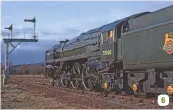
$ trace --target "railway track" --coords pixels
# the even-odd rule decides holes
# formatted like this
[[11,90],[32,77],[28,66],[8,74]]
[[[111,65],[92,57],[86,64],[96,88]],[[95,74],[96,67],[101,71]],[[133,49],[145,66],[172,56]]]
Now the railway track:
[[125,94],[121,94],[117,95],[113,93],[108,95],[108,97],[104,97],[102,93],[90,91],[76,90],[68,88],[56,87],[57,86],[52,87],[50,84],[48,79],[42,78],[29,77],[11,76],[10,80],[8,80],[12,83],[15,83],[19,85],[23,86],[29,90],[40,93],[45,93],[47,97],[54,97],[58,99],[58,98],[62,98],[68,101],[72,101],[68,103],[75,103],[75,106],[77,106],[81,108],[102,108],[106,109],[115,108],[127,108],[131,109],[146,108],[154,109],[155,108],[173,108],[173,104],[171,103],[166,107],[159,107],[159,105],[157,103],[157,98],[146,99],[142,98],[135,98],[134,96],[130,96]]

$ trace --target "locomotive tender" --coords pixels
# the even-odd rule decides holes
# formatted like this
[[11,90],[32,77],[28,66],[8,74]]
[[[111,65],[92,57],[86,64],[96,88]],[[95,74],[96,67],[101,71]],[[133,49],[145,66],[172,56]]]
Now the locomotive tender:
[[[60,41],[60,43],[56,45],[52,48],[46,51],[45,56],[45,76],[54,79],[58,85],[60,84],[64,87],[69,87],[70,85],[75,89],[81,88],[87,90],[89,90],[101,88],[107,91],[123,91],[132,92],[136,94],[145,93],[143,94],[149,95],[155,93],[166,93],[172,96],[173,92],[173,26],[173,6],[170,6],[163,9],[153,12],[145,12],[133,15],[128,17],[103,26],[95,29],[90,30],[81,34],[75,38],[71,40]],[[53,68],[46,68],[47,65],[51,65]]]

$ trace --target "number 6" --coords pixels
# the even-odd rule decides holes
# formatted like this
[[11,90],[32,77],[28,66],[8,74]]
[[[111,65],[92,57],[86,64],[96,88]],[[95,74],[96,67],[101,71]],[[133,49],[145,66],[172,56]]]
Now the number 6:
[[162,103],[165,103],[165,97],[162,97],[161,100]]

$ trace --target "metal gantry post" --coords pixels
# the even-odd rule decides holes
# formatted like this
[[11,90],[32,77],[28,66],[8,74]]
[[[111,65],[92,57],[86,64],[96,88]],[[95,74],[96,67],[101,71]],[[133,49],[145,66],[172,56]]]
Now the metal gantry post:
[[8,77],[9,73],[9,43],[7,41],[6,45],[5,56],[5,70],[3,72],[3,84],[6,84],[7,82]]
[[6,43],[5,58],[5,71],[7,69],[8,65],[8,55],[9,47],[9,43]]

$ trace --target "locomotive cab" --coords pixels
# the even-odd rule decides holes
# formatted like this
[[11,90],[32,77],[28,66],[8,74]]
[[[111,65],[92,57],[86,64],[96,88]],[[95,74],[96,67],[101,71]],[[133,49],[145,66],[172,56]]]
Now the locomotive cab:
[[[119,77],[120,77],[120,73],[119,75],[115,70],[115,68],[122,68],[121,57],[121,35],[122,31],[121,31],[123,23],[124,25],[124,20],[120,20],[118,21],[117,21],[102,27],[101,42],[100,57],[101,55],[101,62],[107,66],[105,68],[109,69],[102,75],[102,89],[103,87],[105,91],[110,91],[116,88],[116,90],[119,90],[119,87],[116,86],[115,79]],[[119,65],[116,65],[116,62],[121,62],[117,64]]]

